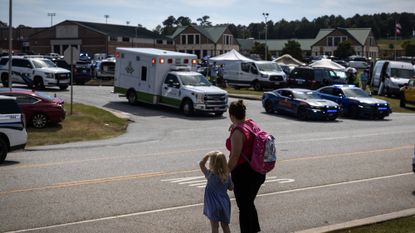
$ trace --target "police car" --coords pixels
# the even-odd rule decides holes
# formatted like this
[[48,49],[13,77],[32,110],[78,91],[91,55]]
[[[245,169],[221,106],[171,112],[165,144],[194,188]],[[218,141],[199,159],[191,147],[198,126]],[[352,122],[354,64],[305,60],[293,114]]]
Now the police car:
[[389,115],[392,111],[388,102],[384,100],[371,97],[368,93],[361,89],[353,85],[331,85],[333,86],[328,86],[318,89],[317,92],[321,98],[330,100],[336,102],[342,107],[344,115],[354,118],[362,117],[372,119],[382,119]]
[[9,151],[11,151],[24,148],[27,142],[27,134],[25,126],[25,119],[14,97],[9,97],[0,95],[0,164],[4,161]]

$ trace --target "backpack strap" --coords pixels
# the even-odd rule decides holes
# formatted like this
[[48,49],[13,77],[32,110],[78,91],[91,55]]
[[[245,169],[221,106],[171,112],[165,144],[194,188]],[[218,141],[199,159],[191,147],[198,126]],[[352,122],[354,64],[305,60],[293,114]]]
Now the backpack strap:
[[[256,137],[257,135],[258,134],[254,132],[253,127],[257,127],[255,123],[251,120],[249,120],[252,124],[252,128],[251,126],[246,124],[245,122],[238,125],[233,129],[237,129],[241,130],[244,135],[245,135],[244,133],[244,129],[248,131],[248,132],[252,134]],[[241,154],[244,159],[249,163],[251,162],[245,155],[243,151],[243,147],[242,150]]]

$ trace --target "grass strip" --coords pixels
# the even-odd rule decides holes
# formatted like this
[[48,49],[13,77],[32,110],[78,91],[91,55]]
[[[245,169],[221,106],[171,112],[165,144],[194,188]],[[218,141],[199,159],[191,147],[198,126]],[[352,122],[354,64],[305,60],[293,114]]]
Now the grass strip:
[[119,118],[109,112],[99,108],[87,105],[77,103],[73,103],[73,114],[69,115],[70,104],[65,104],[66,115],[66,119],[59,124],[55,125],[51,125],[42,129],[38,129],[31,127],[27,127],[28,135],[28,140],[27,147],[33,146],[57,144],[80,141],[94,140],[110,138],[118,136],[122,134],[126,131],[128,124],[128,120]]

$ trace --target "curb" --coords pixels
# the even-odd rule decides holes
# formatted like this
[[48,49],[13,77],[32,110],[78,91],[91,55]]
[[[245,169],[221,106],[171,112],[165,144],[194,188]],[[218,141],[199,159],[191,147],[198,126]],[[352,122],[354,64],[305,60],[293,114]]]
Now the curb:
[[412,209],[408,209],[400,211],[375,216],[361,219],[354,220],[342,223],[336,224],[320,227],[313,228],[300,231],[296,231],[295,233],[322,233],[335,231],[348,229],[361,226],[373,224],[400,218],[407,217],[415,215],[415,208],[410,208]]

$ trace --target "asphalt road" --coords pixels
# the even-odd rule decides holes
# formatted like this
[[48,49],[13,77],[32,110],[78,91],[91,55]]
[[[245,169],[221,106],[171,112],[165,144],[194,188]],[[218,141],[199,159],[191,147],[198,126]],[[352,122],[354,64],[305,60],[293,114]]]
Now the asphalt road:
[[[168,108],[145,105],[130,106],[125,99],[111,93],[111,87],[89,87],[75,86],[74,100],[119,112],[125,112],[132,120],[127,133],[119,137],[108,140],[29,148],[24,151],[9,154],[5,165],[0,167],[0,232],[189,232],[210,232],[210,222],[202,215],[204,182],[197,162],[210,150],[225,150],[224,142],[228,134],[227,130],[230,122],[226,114],[222,117],[207,116],[185,117],[180,112]],[[389,213],[415,207],[415,176],[411,170],[411,156],[414,150],[415,134],[414,115],[394,113],[383,121],[370,121],[341,118],[334,122],[303,122],[289,117],[266,114],[258,101],[244,100],[248,108],[248,116],[256,120],[259,125],[277,137],[279,161],[276,168],[267,175],[267,181],[260,191],[256,203],[263,232],[291,232]],[[238,232],[238,211],[233,199],[231,226],[232,232]],[[57,95],[64,96],[67,101],[70,93],[57,91]]]

